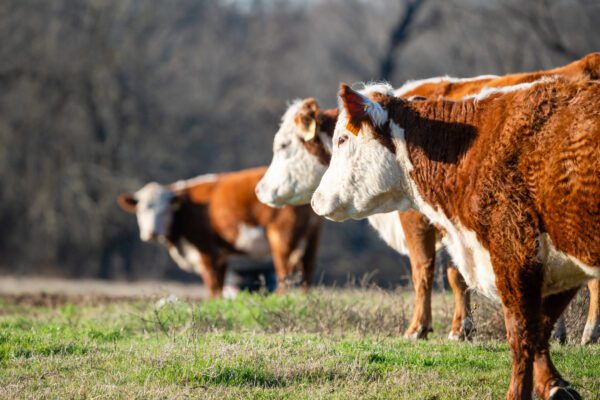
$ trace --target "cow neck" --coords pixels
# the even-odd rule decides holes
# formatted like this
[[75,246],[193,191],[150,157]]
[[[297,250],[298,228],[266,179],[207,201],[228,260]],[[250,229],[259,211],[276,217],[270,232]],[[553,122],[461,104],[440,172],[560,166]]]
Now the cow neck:
[[446,215],[451,218],[455,215],[461,187],[459,176],[461,164],[466,153],[471,147],[477,135],[476,120],[476,105],[473,101],[455,102],[442,100],[438,101],[425,101],[409,102],[402,100],[397,100],[390,108],[390,118],[399,126],[404,128],[404,134],[409,160],[413,167],[410,176],[423,200],[435,208],[441,208]]
[[206,230],[208,218],[207,208],[207,204],[201,204],[193,202],[190,198],[188,193],[181,196],[179,206],[173,212],[173,217],[170,229],[166,239],[176,247],[180,242],[182,238],[193,244],[198,244],[202,242],[202,235]]
[[316,157],[321,164],[327,166],[329,165],[331,157],[331,150],[332,139],[339,112],[338,109],[330,109],[322,111],[318,111],[316,115],[317,131],[323,134],[318,134],[312,139],[307,141],[303,141],[303,145],[309,153]]

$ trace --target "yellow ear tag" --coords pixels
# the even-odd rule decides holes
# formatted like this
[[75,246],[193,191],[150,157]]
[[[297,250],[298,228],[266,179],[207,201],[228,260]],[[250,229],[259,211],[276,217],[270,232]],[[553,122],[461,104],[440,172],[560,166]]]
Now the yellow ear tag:
[[358,135],[360,131],[360,127],[357,126],[353,123],[349,121],[346,126],[346,129],[351,132],[354,136],[358,136]]
[[316,135],[316,120],[312,119],[312,120],[308,128],[302,132],[303,136],[304,141],[309,141],[313,139]]

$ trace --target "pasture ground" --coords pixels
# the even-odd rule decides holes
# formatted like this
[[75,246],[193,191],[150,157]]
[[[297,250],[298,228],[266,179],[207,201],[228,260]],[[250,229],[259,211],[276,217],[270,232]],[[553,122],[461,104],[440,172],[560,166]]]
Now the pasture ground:
[[[306,295],[295,293],[282,297],[243,294],[234,300],[204,301],[188,297],[182,291],[178,300],[154,294],[140,298],[121,296],[114,298],[99,294],[17,293],[0,293],[0,399],[82,399],[111,398],[126,399],[245,398],[276,399],[285,398],[336,399],[361,398],[428,399],[502,399],[508,383],[510,356],[503,338],[502,318],[495,307],[478,296],[473,299],[477,331],[472,343],[455,343],[445,340],[452,310],[451,295],[437,292],[434,298],[434,331],[429,341],[411,342],[400,337],[408,322],[412,298],[409,290],[387,291],[368,289],[317,289]],[[586,399],[600,399],[600,345],[583,346],[569,344],[553,347],[554,361]],[[571,309],[567,321],[573,343],[580,332],[585,296],[581,295]]]

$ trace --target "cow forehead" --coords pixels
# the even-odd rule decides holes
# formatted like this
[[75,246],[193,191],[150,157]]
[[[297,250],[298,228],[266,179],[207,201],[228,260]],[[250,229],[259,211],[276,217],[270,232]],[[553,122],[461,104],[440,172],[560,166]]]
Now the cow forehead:
[[286,137],[294,134],[297,130],[297,126],[295,121],[296,117],[302,108],[303,102],[302,100],[295,100],[288,108],[284,114],[281,120],[280,128],[277,133],[275,137]]
[[155,182],[152,182],[147,184],[142,188],[135,193],[135,196],[139,203],[146,204],[151,202],[155,202],[161,204],[168,202],[172,198],[172,193],[168,191],[165,187]]

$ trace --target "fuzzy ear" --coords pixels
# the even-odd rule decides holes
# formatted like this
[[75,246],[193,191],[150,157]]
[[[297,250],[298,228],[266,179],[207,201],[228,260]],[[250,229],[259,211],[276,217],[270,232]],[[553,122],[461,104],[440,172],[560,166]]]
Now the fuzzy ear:
[[302,137],[304,141],[308,141],[313,140],[316,134],[316,121],[315,119],[311,119],[310,123],[309,121],[308,127],[303,125],[301,131]]
[[138,201],[135,197],[135,195],[131,193],[123,193],[117,197],[117,202],[122,209],[128,212],[135,213]]
[[295,118],[295,122],[300,129],[301,138],[305,141],[309,141],[315,138],[316,134],[317,127],[317,123],[316,118],[319,111],[319,107],[317,101],[313,98],[308,98],[303,101],[302,106],[298,112]]
[[342,83],[340,89],[339,96],[349,116],[349,120],[346,128],[356,136],[360,130],[362,122],[367,116],[367,111],[370,104],[368,99],[364,96],[350,88],[346,83]]

